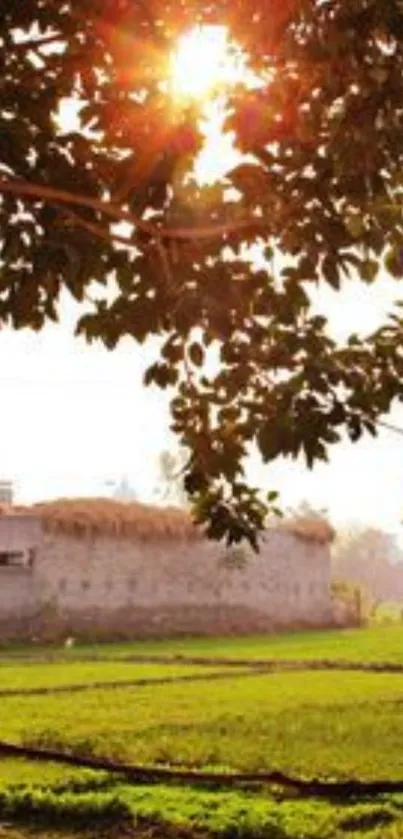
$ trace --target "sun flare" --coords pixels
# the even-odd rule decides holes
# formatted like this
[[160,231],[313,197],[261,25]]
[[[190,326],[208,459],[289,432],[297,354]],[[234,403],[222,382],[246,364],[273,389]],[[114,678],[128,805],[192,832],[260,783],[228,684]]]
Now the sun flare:
[[231,37],[231,33],[225,25],[217,25],[205,24],[196,26],[181,35],[170,57],[169,76],[169,89],[174,105],[180,109],[189,104],[196,105],[200,120],[199,124],[204,138],[204,144],[194,163],[194,173],[199,184],[213,184],[240,161],[240,152],[236,149],[234,133],[225,130],[226,116],[228,112],[228,99],[231,92],[237,85],[246,90],[257,89],[264,81],[256,75],[252,69],[247,55]]
[[220,91],[244,80],[244,62],[242,54],[230,42],[227,28],[223,26],[213,25],[196,26],[182,35],[179,39],[171,60],[171,81],[173,92],[176,96],[193,99],[205,100]]

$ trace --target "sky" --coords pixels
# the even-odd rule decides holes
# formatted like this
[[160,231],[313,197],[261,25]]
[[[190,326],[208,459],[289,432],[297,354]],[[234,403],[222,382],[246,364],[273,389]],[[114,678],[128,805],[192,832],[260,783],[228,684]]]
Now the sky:
[[[0,389],[2,412],[0,447],[0,478],[11,478],[15,483],[16,499],[24,503],[60,496],[109,495],[112,482],[119,483],[124,476],[142,499],[152,502],[158,481],[158,456],[163,449],[175,447],[175,440],[170,434],[167,396],[157,389],[142,387],[142,374],[155,353],[155,345],[139,346],[131,339],[124,339],[114,351],[108,351],[99,343],[89,345],[73,335],[77,306],[65,297],[60,324],[47,327],[41,332],[2,330],[0,334]],[[356,444],[346,442],[330,449],[330,464],[321,464],[309,471],[299,462],[278,461],[264,466],[255,455],[248,464],[248,478],[263,488],[280,490],[283,508],[294,507],[304,500],[319,508],[326,508],[337,527],[352,520],[379,526],[403,538],[403,437],[383,429],[375,440],[368,436]],[[388,280],[380,280],[378,285],[368,288],[352,284],[339,295],[323,288],[318,294],[317,308],[330,314],[334,334],[341,337],[349,331],[375,327],[396,295],[396,286]],[[403,428],[403,411],[399,406],[390,418]]]
[[[17,332],[4,328],[0,331],[0,395],[2,407],[0,446],[0,479],[13,479],[17,501],[23,503],[60,496],[109,495],[113,484],[126,478],[141,499],[152,502],[158,482],[158,456],[163,449],[176,447],[170,431],[167,395],[155,388],[143,388],[142,375],[155,354],[155,343],[140,347],[129,338],[122,341],[114,351],[108,351],[99,343],[89,345],[73,335],[78,306],[66,294],[62,300],[60,324],[48,326],[40,334],[25,330]],[[255,485],[280,491],[280,503],[283,508],[294,507],[305,500],[317,508],[326,508],[336,527],[351,521],[373,524],[394,533],[403,544],[403,437],[382,429],[376,439],[367,437],[354,445],[346,441],[330,450],[330,462],[308,471],[302,462],[279,461],[265,466],[253,455],[248,464],[248,477]],[[382,276],[371,288],[355,282],[346,283],[341,294],[323,285],[314,293],[314,309],[329,316],[332,334],[340,340],[351,332],[369,332],[377,327],[401,294],[395,281]],[[227,167],[237,161],[230,137],[221,137],[220,116],[212,106],[208,115],[210,141],[199,164],[199,178],[210,182],[220,175],[224,159]],[[64,103],[63,121],[73,127],[77,111]],[[403,407],[397,407],[388,419],[403,428]]]

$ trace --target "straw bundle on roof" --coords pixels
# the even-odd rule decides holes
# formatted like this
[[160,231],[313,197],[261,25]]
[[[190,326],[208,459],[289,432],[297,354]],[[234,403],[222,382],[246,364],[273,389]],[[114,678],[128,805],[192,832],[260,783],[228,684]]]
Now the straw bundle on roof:
[[[160,507],[134,502],[122,502],[107,498],[62,498],[57,500],[35,504],[31,507],[15,506],[0,503],[0,516],[21,515],[29,515],[41,517],[47,532],[62,533],[79,538],[91,536],[107,536],[117,538],[136,538],[142,540],[160,539],[175,540],[192,540],[204,538],[202,529],[194,524],[190,514],[185,510],[173,507]],[[275,523],[274,527],[284,530],[303,540],[324,544],[331,542],[335,536],[335,531],[328,521],[323,517],[311,515],[300,516],[296,515]]]
[[308,541],[315,542],[319,544],[326,544],[332,542],[335,537],[335,531],[329,522],[325,518],[318,516],[296,516],[291,518],[286,519],[281,523],[280,527],[298,538]]
[[125,503],[106,498],[78,498],[76,499],[63,499],[37,504],[30,508],[32,514],[41,517],[47,530],[79,537],[92,536],[106,536],[118,538],[133,537],[141,539],[200,539],[201,533],[193,523],[190,514],[183,510],[172,507],[163,508],[143,504],[136,502]]
[[8,502],[0,502],[0,516],[20,515],[29,514],[30,508],[20,505],[15,505]]

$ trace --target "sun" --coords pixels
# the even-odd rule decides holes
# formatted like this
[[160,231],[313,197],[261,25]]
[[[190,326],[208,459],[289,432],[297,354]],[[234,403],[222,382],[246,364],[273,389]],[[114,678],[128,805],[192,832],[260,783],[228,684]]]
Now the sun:
[[204,24],[195,26],[182,34],[178,39],[169,59],[169,67],[168,78],[165,90],[169,92],[174,107],[180,110],[188,105],[195,106],[199,116],[199,126],[205,142],[194,163],[193,173],[200,185],[212,184],[224,176],[226,172],[239,163],[241,153],[236,149],[234,133],[226,131],[225,126],[230,92],[237,86],[246,90],[255,89],[262,86],[263,80],[256,75],[250,65],[248,56],[232,38],[230,31],[225,25]]
[[228,30],[225,26],[213,25],[201,25],[193,28],[182,35],[179,39],[171,57],[170,77],[172,92],[177,97],[203,101],[232,86],[244,80],[244,59],[241,52],[230,42]]

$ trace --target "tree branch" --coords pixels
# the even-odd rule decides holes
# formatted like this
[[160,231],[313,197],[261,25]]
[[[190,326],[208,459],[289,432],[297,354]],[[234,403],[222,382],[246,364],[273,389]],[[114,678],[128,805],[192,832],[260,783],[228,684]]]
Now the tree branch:
[[129,238],[116,234],[96,223],[91,222],[83,218],[76,213],[66,208],[60,208],[59,204],[55,204],[57,208],[62,210],[64,217],[71,222],[71,224],[86,230],[97,237],[107,241],[111,244],[121,244],[130,247],[136,247],[133,241]]
[[40,200],[56,206],[68,205],[86,207],[106,215],[118,222],[125,221],[133,225],[151,238],[181,240],[205,240],[218,238],[242,230],[264,229],[267,223],[262,219],[254,218],[214,225],[191,228],[168,228],[159,226],[145,220],[111,202],[107,203],[99,199],[55,188],[20,180],[8,180],[0,178],[0,193],[8,193]]
[[174,285],[174,280],[171,269],[167,252],[160,238],[156,244],[156,248],[159,255],[162,269],[168,288],[172,288]]
[[[135,245],[131,240],[117,234],[114,234],[97,224],[88,221],[70,210],[63,208],[62,212],[67,221],[76,226],[83,228],[96,236],[107,241],[111,244],[117,243],[122,244],[128,247],[135,247]],[[171,290],[174,286],[174,280],[169,262],[168,254],[161,238],[158,238],[155,243],[155,247],[159,257],[162,269],[167,286]]]

